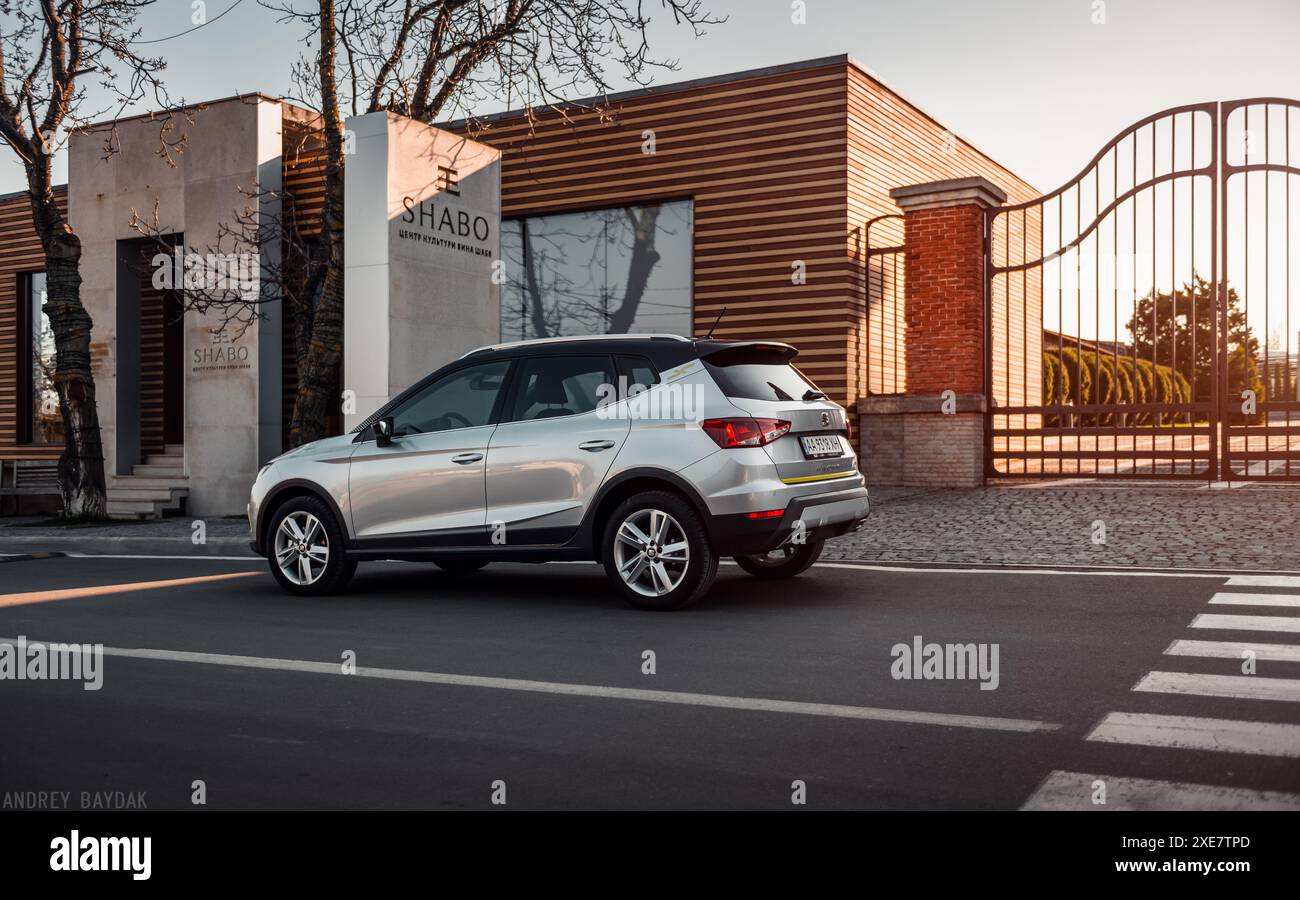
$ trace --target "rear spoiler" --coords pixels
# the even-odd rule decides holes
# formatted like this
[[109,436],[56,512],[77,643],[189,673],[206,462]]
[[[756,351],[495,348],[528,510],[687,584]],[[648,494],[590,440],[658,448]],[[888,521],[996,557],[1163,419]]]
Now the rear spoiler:
[[783,364],[791,362],[798,354],[798,349],[788,344],[772,341],[719,341],[706,340],[695,342],[699,358],[715,365],[724,366],[748,363],[753,364]]

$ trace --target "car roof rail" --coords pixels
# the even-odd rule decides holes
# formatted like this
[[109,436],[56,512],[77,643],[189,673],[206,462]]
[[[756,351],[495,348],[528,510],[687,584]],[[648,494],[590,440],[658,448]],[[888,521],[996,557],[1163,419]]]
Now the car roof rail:
[[477,354],[531,346],[539,346],[570,342],[595,342],[611,340],[662,340],[689,343],[693,340],[680,335],[663,333],[623,333],[619,334],[599,334],[550,337],[507,342],[481,346],[462,355],[461,360]]

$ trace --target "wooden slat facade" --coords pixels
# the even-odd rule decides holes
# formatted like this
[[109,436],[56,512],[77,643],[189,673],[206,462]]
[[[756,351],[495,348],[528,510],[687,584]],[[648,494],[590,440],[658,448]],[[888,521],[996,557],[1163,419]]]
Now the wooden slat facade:
[[[860,226],[876,217],[900,212],[888,194],[892,188],[934,181],[979,175],[1002,187],[1012,205],[1039,197],[1039,191],[853,64],[848,63],[849,252],[857,255],[864,241]],[[875,304],[867,310],[859,306],[852,312],[858,327],[849,332],[846,381],[854,398],[871,393],[902,393],[905,389],[905,315],[895,302],[905,294],[901,253],[897,259],[883,258],[885,269],[871,274],[896,289],[869,293],[865,288],[854,295],[861,301],[871,296]],[[1040,367],[1038,344],[1028,347],[1035,367],[1025,381],[1023,346],[1013,348],[1015,384],[1034,394]],[[1001,323],[1010,311],[1003,296],[993,296],[992,315]],[[1028,342],[1041,341],[1041,318],[1028,323]],[[884,237],[895,236],[901,245],[902,236],[897,222],[881,230]],[[1008,374],[1007,366],[994,366],[995,378]],[[873,231],[873,246],[883,246]],[[867,277],[867,270],[859,265],[856,270]],[[1027,329],[1015,328],[1016,335],[1023,335]],[[1028,237],[1036,245],[1037,233]]]
[[[18,419],[22,405],[18,394],[24,383],[19,368],[23,353],[19,342],[28,338],[20,332],[23,319],[19,309],[19,283],[24,273],[40,272],[45,269],[43,249],[33,227],[29,195],[24,192],[0,197],[0,459],[58,459],[63,445],[19,444],[21,428]],[[55,188],[60,207],[66,212],[66,187]]]
[[[513,217],[687,198],[694,203],[693,321],[695,333],[703,333],[725,306],[728,311],[714,334],[728,339],[761,338],[789,341],[800,349],[799,365],[837,401],[851,407],[866,390],[866,360],[898,335],[897,314],[867,316],[863,224],[874,216],[899,212],[887,192],[893,187],[959,176],[984,175],[1005,188],[1013,201],[1038,195],[1032,187],[964,141],[947,139],[945,129],[842,56],[836,58],[616,95],[600,107],[507,114],[452,126],[503,151],[503,217]],[[642,151],[645,131],[654,131],[655,153]],[[804,281],[796,284],[791,274],[802,264]]]
[[[868,308],[864,223],[877,216],[899,212],[887,193],[895,186],[981,174],[1006,190],[1012,204],[1038,196],[1032,187],[909,103],[844,56],[615,95],[597,108],[512,113],[450,126],[503,150],[502,182],[503,216],[514,217],[690,198],[694,208],[692,292],[694,331],[702,334],[725,306],[728,311],[715,332],[718,337],[779,339],[800,347],[799,365],[833,398],[851,408],[864,394],[901,391],[904,331],[901,308]],[[17,339],[16,290],[18,273],[43,268],[25,194],[0,199],[0,457],[58,456],[58,448],[16,447]],[[287,222],[309,238],[318,234],[323,188],[321,146],[315,115],[285,103],[283,173]],[[293,347],[293,314],[286,303],[283,334],[283,412],[287,429],[297,384]],[[1030,321],[1023,344],[1005,351],[1036,364],[1042,323]],[[642,152],[645,131],[654,131],[655,153]],[[1012,368],[1007,377],[1034,382],[1033,374]],[[1005,314],[1005,298],[995,297],[995,315]],[[802,284],[791,278],[798,266],[806,273]]]

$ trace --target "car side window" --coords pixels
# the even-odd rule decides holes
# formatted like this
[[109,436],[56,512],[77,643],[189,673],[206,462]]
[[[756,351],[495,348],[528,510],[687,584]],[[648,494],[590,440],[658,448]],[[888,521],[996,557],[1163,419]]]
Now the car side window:
[[509,362],[504,361],[471,366],[457,371],[437,380],[412,396],[391,411],[394,436],[437,432],[490,424],[492,411],[509,369]]
[[646,389],[660,382],[658,374],[651,362],[643,357],[633,356],[618,356],[617,363],[620,377],[625,379],[626,391],[630,394],[636,389]]
[[512,421],[529,420],[577,415],[593,411],[608,395],[608,386],[614,384],[609,357],[603,356],[548,356],[528,359],[521,362],[512,413],[508,419]]

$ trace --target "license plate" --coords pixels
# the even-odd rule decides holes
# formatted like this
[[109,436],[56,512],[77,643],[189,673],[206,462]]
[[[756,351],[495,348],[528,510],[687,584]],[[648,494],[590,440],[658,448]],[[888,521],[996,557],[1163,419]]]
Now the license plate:
[[838,436],[829,435],[816,435],[812,436],[801,436],[802,449],[806,458],[818,458],[838,456],[842,455],[842,447]]

